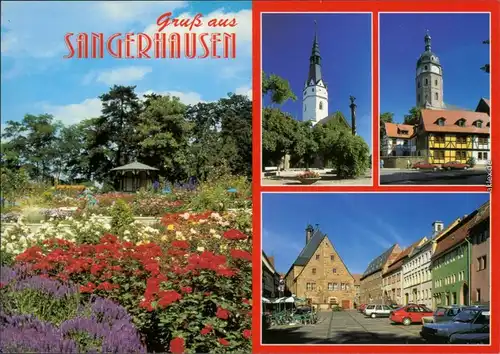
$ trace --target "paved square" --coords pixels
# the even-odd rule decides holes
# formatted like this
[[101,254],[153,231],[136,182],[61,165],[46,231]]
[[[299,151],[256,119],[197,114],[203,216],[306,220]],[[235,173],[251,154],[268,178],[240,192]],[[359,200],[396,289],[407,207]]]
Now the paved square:
[[263,344],[413,344],[424,343],[419,334],[421,328],[421,324],[415,324],[408,326],[394,324],[387,318],[368,318],[353,309],[348,311],[334,312],[322,312],[318,313],[318,323],[314,325],[284,326],[275,327],[263,332]]

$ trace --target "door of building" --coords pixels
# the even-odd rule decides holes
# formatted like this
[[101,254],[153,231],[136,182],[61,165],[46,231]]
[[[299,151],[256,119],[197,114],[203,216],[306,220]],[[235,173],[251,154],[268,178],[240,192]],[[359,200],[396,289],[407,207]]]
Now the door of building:
[[350,309],[350,300],[342,300],[342,308],[345,309]]

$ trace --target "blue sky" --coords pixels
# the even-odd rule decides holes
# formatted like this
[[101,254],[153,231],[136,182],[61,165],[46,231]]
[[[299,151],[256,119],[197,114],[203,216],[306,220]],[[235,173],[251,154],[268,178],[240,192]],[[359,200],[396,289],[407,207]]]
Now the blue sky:
[[274,194],[264,192],[262,206],[262,242],[264,252],[269,256],[274,256],[276,268],[279,272],[286,273],[305,245],[305,229],[308,224],[318,224],[322,232],[326,233],[347,266],[352,273],[363,273],[369,262],[382,253],[393,244],[398,243],[403,249],[423,237],[432,235],[432,222],[439,220],[447,225],[457,218],[470,213],[489,199],[489,194],[485,193],[361,193],[284,193]]
[[[251,95],[251,2],[121,2],[117,1],[99,2],[46,1],[34,2],[2,2],[1,52],[2,68],[1,113],[2,123],[8,120],[20,120],[27,113],[50,113],[65,123],[74,123],[86,118],[99,116],[101,105],[97,97],[106,92],[114,84],[137,85],[136,93],[142,93],[150,91],[178,96],[185,104],[193,104],[202,101],[212,101],[226,96],[228,92]],[[234,30],[237,34],[237,58],[233,60],[189,60],[185,59],[131,60],[107,58],[99,60],[88,60],[62,59],[65,54],[64,35],[68,32],[102,32],[108,35],[117,32],[156,32],[156,17],[171,10],[174,16],[191,17],[201,12],[207,20],[211,18],[237,18],[238,25]],[[201,27],[196,31],[211,32],[215,30]]]
[[[317,21],[318,40],[322,59],[322,73],[328,85],[329,92],[329,113],[341,110],[350,122],[349,95],[356,96],[357,112],[357,131],[371,146],[372,106],[372,96],[371,18],[371,14],[263,14],[262,19],[262,69],[268,74],[276,74],[289,81],[292,89],[298,98],[295,102],[290,101],[283,105],[283,110],[290,113],[298,119],[302,119],[302,92],[308,73],[310,57],[314,35],[314,21]],[[270,103],[265,99],[264,104]]]
[[395,112],[395,121],[402,122],[406,113],[416,104],[415,83],[416,63],[425,46],[424,37],[427,29],[432,39],[432,50],[440,59],[443,70],[443,95],[445,103],[465,109],[475,109],[481,97],[490,97],[489,75],[480,70],[483,65],[489,62],[489,46],[481,43],[489,37],[489,14],[380,14],[380,112]]

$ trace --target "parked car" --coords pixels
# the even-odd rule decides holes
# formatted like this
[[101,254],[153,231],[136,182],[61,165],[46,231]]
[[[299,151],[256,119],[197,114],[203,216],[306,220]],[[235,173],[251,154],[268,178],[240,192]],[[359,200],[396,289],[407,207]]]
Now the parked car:
[[390,306],[377,304],[378,305],[368,305],[365,310],[364,312],[365,316],[372,317],[370,318],[385,317],[389,317],[390,314],[393,309]]
[[422,323],[422,317],[429,316],[433,316],[433,311],[425,306],[417,305],[413,304],[409,304],[398,309],[392,311],[389,317],[392,322],[397,323],[401,323],[406,326],[407,326],[413,323]]
[[422,322],[423,324],[428,323],[433,323],[444,322],[452,320],[461,310],[464,307],[461,307],[456,305],[453,305],[449,306],[439,306],[435,311],[432,316],[424,317],[422,318]]
[[362,304],[358,307],[358,311],[361,313],[363,313],[364,309],[366,308],[367,304]]
[[392,307],[390,308],[394,310],[399,308],[403,306],[401,305],[396,304],[392,304],[388,306]]
[[[461,310],[451,321],[438,323],[428,323],[423,325],[420,335],[428,342],[433,343],[448,343],[452,340],[459,340],[464,339],[459,336],[451,337],[455,334],[489,333],[490,329],[490,312],[488,308],[474,307],[468,307]],[[472,340],[474,336],[470,336],[469,339]]]
[[455,170],[459,169],[462,170],[466,170],[470,168],[471,167],[470,165],[466,163],[462,163],[458,161],[451,161],[453,162],[449,162],[442,165],[442,168],[448,170]]
[[415,162],[417,163],[413,164],[412,168],[418,170],[431,170],[435,171],[439,170],[439,166],[437,164],[433,164],[424,162]]
[[480,332],[476,333],[456,333],[451,335],[449,341],[450,344],[489,344],[490,342],[489,325],[486,332],[486,327],[483,333]]

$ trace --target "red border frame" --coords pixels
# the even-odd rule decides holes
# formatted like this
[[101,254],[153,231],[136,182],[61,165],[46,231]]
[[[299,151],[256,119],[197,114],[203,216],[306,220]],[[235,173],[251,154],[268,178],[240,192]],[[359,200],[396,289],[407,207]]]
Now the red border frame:
[[[379,97],[378,40],[378,24],[379,12],[491,12],[490,22],[491,26],[491,102],[495,112],[495,103],[500,101],[500,68],[500,46],[498,42],[500,35],[500,2],[493,0],[474,1],[426,0],[417,2],[403,1],[306,1],[257,1],[253,2],[253,110],[253,228],[254,232],[253,255],[254,268],[253,277],[253,353],[354,353],[415,353],[419,352],[438,353],[500,353],[500,338],[491,335],[491,346],[431,346],[411,345],[399,346],[367,345],[359,346],[353,345],[345,346],[339,345],[325,346],[309,345],[297,346],[293,345],[271,346],[261,345],[261,319],[260,308],[261,286],[261,192],[309,192],[328,191],[347,192],[351,191],[436,192],[449,192],[486,191],[486,187],[474,186],[430,186],[426,187],[390,186],[382,186],[378,184],[379,158],[377,153],[373,153],[373,187],[349,186],[342,187],[336,186],[299,187],[289,186],[261,186],[261,45],[260,20],[262,12],[372,12],[373,20],[372,34],[373,38],[373,118],[372,141],[373,151],[379,151],[378,126]],[[492,280],[500,278],[500,254],[495,253],[500,249],[500,239],[491,236],[491,298],[500,298],[500,283]],[[491,333],[500,333],[500,307],[495,301],[491,301]],[[498,214],[493,206],[491,213],[492,230],[498,230],[500,221],[493,216]],[[500,124],[492,123],[491,137],[497,137],[500,133]],[[491,191],[491,203],[498,199],[500,192],[499,186]],[[493,174],[492,185],[500,186],[500,174]],[[500,155],[491,154],[493,165],[500,164]],[[492,152],[497,151],[495,142],[492,138]]]

